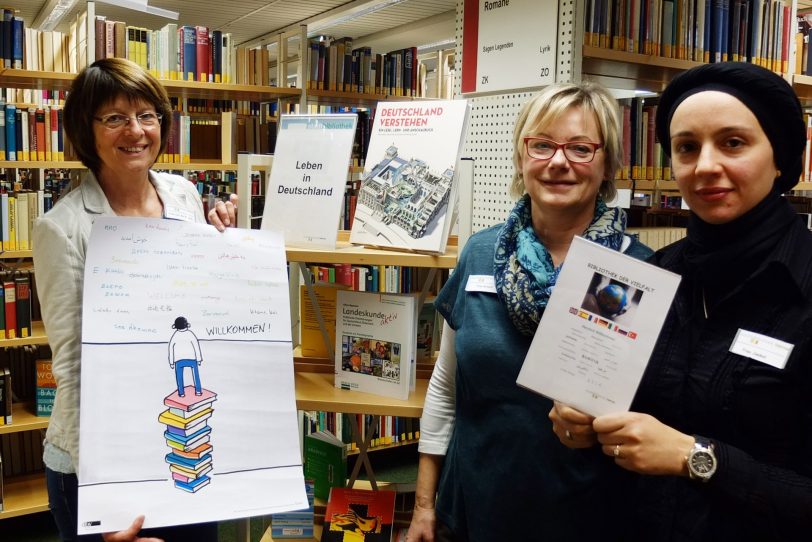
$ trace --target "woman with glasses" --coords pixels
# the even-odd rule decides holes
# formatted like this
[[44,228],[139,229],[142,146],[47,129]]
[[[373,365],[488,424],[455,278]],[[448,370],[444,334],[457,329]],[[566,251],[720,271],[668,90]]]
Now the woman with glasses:
[[802,108],[790,85],[779,75],[750,63],[707,64],[681,73],[665,88],[656,115],[656,132],[671,160],[673,175],[691,211],[686,238],[657,252],[653,261],[683,277],[630,411],[592,419],[559,404],[551,414],[558,424],[581,436],[576,444],[600,449],[623,469],[642,474],[624,500],[636,515],[628,524],[627,541],[798,541],[812,538],[812,235],[782,194],[795,186],[802,174],[802,158],[807,141]]
[[[77,187],[59,199],[54,208],[35,222],[33,256],[43,319],[53,354],[53,372],[57,382],[57,394],[45,441],[44,458],[50,507],[64,541],[101,539],[97,537],[77,537],[77,470],[78,462],[82,288],[86,249],[92,223],[97,216],[130,216],[205,221],[201,199],[193,184],[179,176],[155,172],[150,169],[166,146],[172,118],[171,105],[165,90],[157,80],[136,64],[124,59],[108,58],[96,62],[85,69],[74,79],[64,107],[65,132],[81,161],[89,170]],[[217,534],[216,523],[163,530],[159,535],[171,542],[178,540],[215,541]],[[235,200],[226,203],[220,202],[209,213],[209,221],[220,230],[235,223]],[[135,540],[143,518],[139,518],[129,530],[105,536],[110,540]]]
[[597,450],[570,450],[557,444],[547,415],[551,401],[516,385],[516,379],[574,235],[642,259],[652,254],[649,249],[625,234],[625,212],[605,205],[616,193],[612,182],[620,165],[621,151],[618,104],[606,90],[592,83],[551,85],[529,100],[518,115],[513,135],[513,179],[510,192],[519,199],[504,223],[474,234],[465,246],[456,269],[434,303],[445,320],[439,356],[432,375],[421,421],[420,457],[415,509],[407,538],[408,542],[524,540],[613,540],[609,526],[622,523],[618,499],[614,499],[615,479],[625,477]]

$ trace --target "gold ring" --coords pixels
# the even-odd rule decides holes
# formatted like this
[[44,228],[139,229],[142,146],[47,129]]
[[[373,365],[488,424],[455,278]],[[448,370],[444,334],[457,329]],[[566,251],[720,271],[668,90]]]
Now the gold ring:
[[620,448],[621,444],[617,444],[614,449],[613,454],[615,458],[619,458],[620,456]]
[[568,440],[574,440],[574,438],[569,429],[565,430],[565,434]]

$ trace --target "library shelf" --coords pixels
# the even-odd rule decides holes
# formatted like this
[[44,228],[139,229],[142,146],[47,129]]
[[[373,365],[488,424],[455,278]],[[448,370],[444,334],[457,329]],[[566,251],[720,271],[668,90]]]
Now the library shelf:
[[49,421],[49,417],[36,416],[36,408],[34,403],[13,403],[12,408],[12,415],[13,423],[0,426],[0,435],[18,432],[28,431],[47,428]]
[[0,259],[11,259],[32,258],[32,250],[4,250],[0,251]]
[[[282,88],[266,86],[200,82],[192,81],[159,79],[170,95],[189,98],[258,101],[264,101],[287,97],[300,97],[302,90],[295,88]],[[14,69],[0,69],[0,86],[27,89],[37,89],[68,90],[73,80],[77,74],[69,72],[51,72]]]
[[86,167],[79,161],[56,161],[52,160],[46,161],[18,161],[10,161],[4,160],[0,162],[0,167],[5,168],[17,168],[40,169],[83,169]]
[[32,345],[43,345],[48,343],[48,341],[42,321],[33,321],[32,326],[31,334],[29,337],[9,339],[0,339],[0,348],[14,347]]
[[40,89],[45,88],[53,90],[68,90],[76,74],[68,72],[53,72],[39,71],[5,68],[7,69],[0,69],[0,86],[27,89]]
[[456,267],[458,252],[457,239],[454,235],[449,238],[445,253],[438,255],[413,252],[413,253],[364,247],[349,244],[349,231],[339,231],[336,249],[301,248],[286,247],[287,261],[292,262],[341,263],[375,265],[397,265],[417,267],[430,267],[448,269]]
[[237,171],[237,164],[231,163],[221,163],[205,161],[192,161],[187,163],[165,162],[156,162],[151,169],[156,170],[187,171],[195,170],[220,171]]
[[42,473],[14,477],[4,478],[3,497],[4,510],[0,514],[0,520],[33,513],[48,511],[48,500],[45,479]]
[[586,78],[597,81],[610,88],[633,90],[645,90],[653,92],[661,92],[675,75],[690,68],[701,65],[703,63],[686,60],[667,58],[659,56],[634,53],[584,45],[582,52],[582,72]]
[[421,416],[428,383],[428,379],[417,379],[415,389],[406,400],[398,399],[350,390],[343,390],[335,387],[334,373],[317,373],[295,372],[295,392],[297,409],[304,410],[317,410],[333,412],[399,416],[417,418]]

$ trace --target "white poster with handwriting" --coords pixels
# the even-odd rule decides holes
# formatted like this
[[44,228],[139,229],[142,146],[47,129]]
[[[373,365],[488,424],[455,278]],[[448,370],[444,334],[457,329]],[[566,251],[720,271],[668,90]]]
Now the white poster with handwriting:
[[570,248],[517,380],[518,384],[595,416],[629,409],[680,281],[680,276],[576,236]]
[[212,226],[172,220],[100,216],[93,225],[86,258],[83,302],[78,534],[120,530],[129,526],[137,514],[146,514],[145,528],[215,521],[307,508],[296,418],[287,273],[282,235],[276,232],[234,229],[219,233]]
[[558,20],[558,2],[554,0],[464,0],[461,89],[463,93],[501,92],[548,85],[555,82],[556,43]]
[[279,130],[273,166],[266,193],[262,228],[284,232],[285,241],[288,246],[334,249],[345,198],[344,194],[357,120],[357,114],[309,115],[281,115]]

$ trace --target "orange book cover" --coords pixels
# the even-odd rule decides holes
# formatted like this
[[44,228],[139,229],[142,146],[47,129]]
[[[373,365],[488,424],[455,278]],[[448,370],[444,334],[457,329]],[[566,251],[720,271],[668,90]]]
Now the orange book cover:
[[345,542],[349,540],[360,542],[391,542],[396,492],[384,490],[375,491],[333,487],[330,492],[329,500],[325,511],[324,526],[321,542]]

